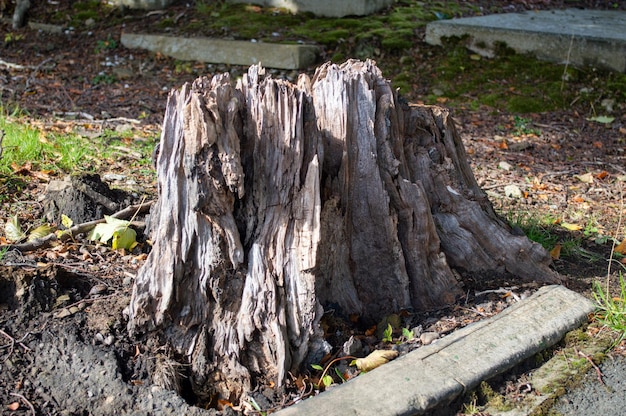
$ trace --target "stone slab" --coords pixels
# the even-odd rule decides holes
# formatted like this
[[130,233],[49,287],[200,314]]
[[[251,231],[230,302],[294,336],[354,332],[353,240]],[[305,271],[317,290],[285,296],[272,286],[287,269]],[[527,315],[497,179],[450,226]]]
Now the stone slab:
[[594,304],[587,298],[562,286],[548,286],[540,289],[532,296],[514,305],[497,315],[454,332],[430,345],[420,348],[369,373],[363,374],[349,382],[276,413],[277,416],[335,414],[339,408],[342,414],[365,416],[383,415],[417,415],[426,414],[433,408],[450,402],[465,392],[470,391],[484,381],[511,368],[526,359],[558,342],[565,334],[587,321],[588,314],[594,310]]
[[393,4],[394,0],[352,0],[348,1],[326,0],[226,0],[230,3],[252,3],[268,7],[274,7],[287,9],[293,13],[304,12],[311,12],[315,15],[329,17],[342,17],[352,15],[361,16],[374,13]]
[[164,9],[168,6],[174,2],[174,0],[109,0],[110,4],[117,6],[122,6],[127,7],[132,9],[155,10],[160,9]]
[[137,48],[145,49],[182,60],[247,66],[260,63],[265,67],[283,69],[300,69],[309,67],[315,63],[319,51],[317,47],[312,45],[263,43],[259,42],[224,40],[205,38],[187,38],[170,36],[122,33],[121,38],[122,45],[130,49]]
[[620,72],[626,72],[626,12],[620,11],[586,10],[582,9],[567,9],[565,10],[529,11],[521,13],[509,13],[438,21],[429,23],[426,30],[426,42],[435,45],[442,45],[442,38],[455,36],[459,37],[468,36],[470,49],[484,56],[493,56],[495,44],[503,42],[519,53],[530,53],[543,60],[580,66],[589,65]]

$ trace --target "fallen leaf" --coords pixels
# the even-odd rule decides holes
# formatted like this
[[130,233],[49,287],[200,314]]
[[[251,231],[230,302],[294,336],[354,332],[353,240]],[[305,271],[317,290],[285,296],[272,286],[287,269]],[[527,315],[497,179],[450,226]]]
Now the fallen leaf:
[[592,184],[593,182],[593,177],[592,173],[588,172],[588,173],[581,175],[574,175],[575,178],[584,183]]
[[626,255],[626,239],[624,239],[620,244],[616,246],[614,250],[619,253],[623,255]]
[[18,402],[14,402],[7,405],[7,408],[11,411],[15,411],[19,409],[20,405],[20,403]]
[[598,148],[599,148],[599,149],[603,147],[603,143],[599,141],[595,141],[592,143],[593,147]]
[[603,170],[603,171],[599,172],[601,173],[596,174],[596,178],[600,179],[600,180],[604,179],[609,175],[608,172]]
[[13,242],[18,242],[25,238],[26,236],[22,230],[17,215],[8,220],[5,226],[5,235],[8,241]]
[[130,221],[122,220],[109,216],[105,216],[105,223],[97,224],[87,237],[90,241],[99,241],[106,244],[112,239],[112,249],[125,249],[129,250],[137,245],[136,238],[136,231],[129,227]]
[[375,350],[366,357],[354,360],[354,363],[358,369],[365,372],[370,371],[396,358],[400,354],[396,351],[390,350]]
[[564,228],[571,231],[578,231],[582,229],[583,227],[577,224],[573,224],[564,222],[560,225]]
[[556,244],[554,248],[550,251],[551,258],[555,260],[559,259],[560,258],[561,246],[562,248],[561,244]]
[[136,240],[136,231],[131,228],[124,228],[124,229],[116,231],[114,233],[112,241],[112,249],[116,250],[120,249],[131,250],[138,244]]
[[61,221],[63,226],[69,229],[70,228],[73,226],[73,220],[66,215],[62,213],[61,217]]
[[222,411],[227,407],[234,407],[234,405],[230,402],[227,400],[222,399],[218,399],[217,402],[217,410]]
[[54,232],[55,230],[56,229],[48,224],[44,224],[37,227],[29,233],[27,241],[31,242],[41,238],[45,237],[49,234]]
[[610,116],[594,116],[596,117],[587,118],[587,120],[592,121],[593,121],[604,124],[608,124],[612,123],[615,119],[614,117]]

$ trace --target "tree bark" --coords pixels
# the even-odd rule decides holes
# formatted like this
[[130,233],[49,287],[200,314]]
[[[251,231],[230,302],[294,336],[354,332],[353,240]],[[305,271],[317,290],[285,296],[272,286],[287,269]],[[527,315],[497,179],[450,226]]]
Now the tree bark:
[[402,309],[427,310],[451,303],[462,294],[456,272],[512,274],[522,281],[556,282],[560,277],[549,268],[550,256],[540,246],[512,233],[510,227],[496,215],[489,201],[474,179],[462,143],[447,110],[438,107],[409,105],[400,100],[373,62],[349,61],[342,65],[324,64],[311,80],[302,74],[296,85],[266,76],[263,69],[254,65],[235,86],[226,74],[198,80],[169,95],[157,163],[159,199],[151,214],[153,249],[137,277],[129,310],[131,333],[159,336],[190,361],[193,391],[202,398],[217,395],[235,402],[257,385],[283,383],[287,371],[298,369],[303,363],[318,362],[329,349],[319,325],[325,306],[372,321]]

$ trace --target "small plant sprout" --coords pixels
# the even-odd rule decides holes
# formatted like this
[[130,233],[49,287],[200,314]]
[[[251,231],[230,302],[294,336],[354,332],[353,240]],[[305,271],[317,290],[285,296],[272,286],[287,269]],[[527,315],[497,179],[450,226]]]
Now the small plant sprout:
[[[332,365],[340,361],[348,359],[355,360],[358,358],[351,356],[343,356],[331,360],[324,368],[320,365],[316,364],[310,364],[313,369],[323,372],[319,378],[319,382],[317,386],[319,389],[327,387],[334,383],[334,379],[328,374],[327,374]],[[336,373],[343,382],[347,381],[346,380],[339,370],[335,368]]]
[[414,335],[413,331],[408,328],[402,328],[402,335],[407,341],[411,341],[414,337]]
[[382,341],[385,342],[392,342],[393,340],[392,336],[393,330],[391,324],[388,324],[387,327],[383,333],[383,336]]

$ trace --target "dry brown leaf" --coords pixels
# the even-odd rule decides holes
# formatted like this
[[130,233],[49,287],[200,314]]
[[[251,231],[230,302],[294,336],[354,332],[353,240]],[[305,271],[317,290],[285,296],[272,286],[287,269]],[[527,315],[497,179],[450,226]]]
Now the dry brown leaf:
[[623,255],[626,255],[626,239],[624,239],[620,244],[615,247],[615,252],[617,252]]
[[234,407],[233,403],[230,402],[230,401],[223,399],[218,399],[217,402],[217,410],[222,411],[227,407]]
[[562,248],[561,244],[556,244],[554,248],[550,251],[551,258],[555,260],[559,259],[560,258],[561,246]]
[[370,371],[396,358],[400,354],[396,351],[390,350],[375,350],[366,357],[355,360],[356,367],[360,370],[365,372]]

